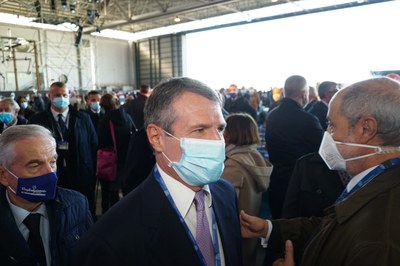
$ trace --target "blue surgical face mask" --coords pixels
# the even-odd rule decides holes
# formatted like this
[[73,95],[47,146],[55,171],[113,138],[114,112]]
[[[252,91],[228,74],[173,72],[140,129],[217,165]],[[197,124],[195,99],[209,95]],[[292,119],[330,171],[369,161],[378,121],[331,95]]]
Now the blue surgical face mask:
[[4,123],[4,124],[8,124],[12,122],[11,121],[13,120],[13,114],[9,112],[1,112],[0,115],[0,121]]
[[27,102],[23,102],[20,104],[20,108],[24,110],[25,109],[28,107],[28,103]]
[[90,108],[95,111],[96,111],[96,112],[100,110],[100,106],[99,102],[93,102],[90,104]]
[[46,202],[54,199],[55,198],[57,183],[57,176],[55,172],[50,172],[50,173],[34,177],[26,178],[19,178],[9,170],[5,168],[9,173],[17,179],[17,190],[15,191],[9,186],[10,190],[18,196],[28,201],[33,202]]
[[56,97],[58,98],[54,98],[53,101],[54,106],[56,106],[58,108],[64,109],[66,107],[70,104],[70,102],[68,98],[60,97]]
[[192,186],[201,186],[218,181],[224,169],[225,151],[225,143],[223,139],[219,140],[212,140],[189,138],[177,138],[168,132],[164,131],[168,135],[179,141],[182,151],[182,155],[179,162],[172,162],[163,152],[163,154],[169,162],[169,166],[172,167],[183,181]]

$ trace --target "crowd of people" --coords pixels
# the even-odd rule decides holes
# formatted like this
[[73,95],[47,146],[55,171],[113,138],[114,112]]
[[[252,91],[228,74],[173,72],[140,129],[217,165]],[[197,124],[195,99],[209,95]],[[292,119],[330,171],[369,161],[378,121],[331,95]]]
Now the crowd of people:
[[[400,263],[399,215],[396,208],[400,191],[400,134],[400,83],[395,75],[360,81],[343,88],[337,82],[323,81],[315,88],[308,85],[305,77],[294,75],[287,78],[283,88],[265,93],[241,90],[234,84],[218,92],[199,81],[184,77],[167,79],[152,88],[145,84],[122,105],[116,94],[91,91],[84,95],[69,91],[68,86],[60,81],[52,83],[46,96],[37,94],[33,100],[23,96],[0,99],[0,227],[0,265],[243,265],[247,266],[336,265],[396,265]],[[96,170],[98,149],[113,148],[117,154],[116,180],[99,179]],[[268,215],[264,218],[261,211],[263,205],[268,205]]]

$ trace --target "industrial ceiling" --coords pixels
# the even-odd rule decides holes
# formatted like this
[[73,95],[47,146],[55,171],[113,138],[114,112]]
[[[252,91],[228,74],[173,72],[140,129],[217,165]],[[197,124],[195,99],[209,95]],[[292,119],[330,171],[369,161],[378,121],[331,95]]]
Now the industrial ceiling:
[[83,27],[83,32],[87,33],[107,29],[112,29],[125,31],[133,33],[175,24],[199,20],[233,13],[244,12],[255,9],[286,3],[294,3],[298,0],[75,0],[0,0],[0,12],[22,16],[36,18],[34,21],[58,25],[65,22],[69,22]]

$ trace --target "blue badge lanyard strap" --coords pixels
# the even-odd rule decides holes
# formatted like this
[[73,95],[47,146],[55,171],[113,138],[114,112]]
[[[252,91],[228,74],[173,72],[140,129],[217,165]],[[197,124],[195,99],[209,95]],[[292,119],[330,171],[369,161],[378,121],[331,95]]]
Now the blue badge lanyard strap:
[[[174,209],[180,221],[188,235],[191,240],[196,252],[199,256],[201,259],[203,265],[206,265],[206,262],[201,252],[199,247],[196,242],[194,237],[187,225],[184,219],[180,213],[169,192],[156,166],[154,169],[154,175],[157,181],[160,185],[164,193],[171,205]],[[212,208],[211,207],[212,223],[212,228],[213,240],[212,238],[213,243],[215,258],[215,264],[216,266],[220,266],[221,264],[221,260],[219,250],[218,240],[217,227],[214,212]]]
[[337,204],[345,200],[351,195],[363,187],[381,173],[386,169],[392,166],[400,164],[400,158],[394,158],[384,163],[379,165],[371,171],[364,177],[352,188],[350,192],[349,191],[348,193],[346,188],[337,200],[336,199],[336,204]]

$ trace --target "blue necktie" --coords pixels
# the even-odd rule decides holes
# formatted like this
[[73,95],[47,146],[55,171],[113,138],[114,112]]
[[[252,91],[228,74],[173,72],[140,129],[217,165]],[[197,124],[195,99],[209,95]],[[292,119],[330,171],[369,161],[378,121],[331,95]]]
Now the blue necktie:
[[25,218],[23,222],[25,225],[29,230],[29,235],[27,243],[32,251],[34,253],[38,263],[42,266],[46,266],[46,258],[42,239],[40,233],[40,222],[41,214],[37,213],[31,213]]
[[63,138],[65,139],[67,128],[65,123],[63,119],[63,115],[61,114],[62,113],[58,114],[58,122],[61,132],[59,133],[61,133]]

